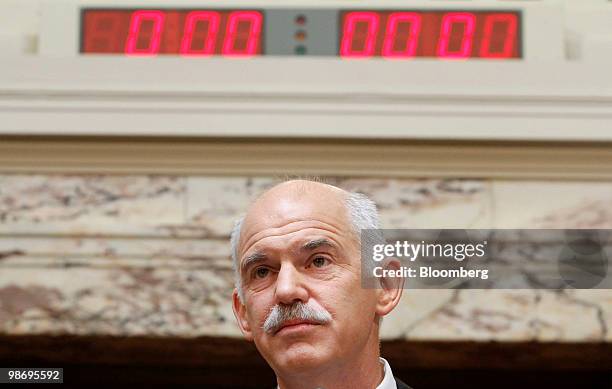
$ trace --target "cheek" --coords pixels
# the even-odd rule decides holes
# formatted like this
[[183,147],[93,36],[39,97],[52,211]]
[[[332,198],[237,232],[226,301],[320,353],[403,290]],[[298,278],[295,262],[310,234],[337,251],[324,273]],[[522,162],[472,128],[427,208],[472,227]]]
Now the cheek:
[[342,319],[351,321],[358,317],[365,317],[371,314],[374,315],[376,308],[376,291],[373,289],[363,289],[360,284],[343,288],[329,298],[339,315],[347,316]]
[[254,333],[263,332],[262,327],[266,319],[268,314],[273,306],[267,303],[263,296],[259,296],[256,298],[251,297],[248,302],[247,307],[247,319],[252,328],[251,329]]
[[[331,313],[334,318],[343,321],[351,321],[356,312],[363,312],[370,309],[371,303],[369,296],[373,294],[371,290],[365,290],[361,288],[360,282],[356,281],[350,277],[345,277],[342,281],[334,284],[334,287],[323,287],[319,288],[319,292],[315,298]],[[336,281],[340,281],[338,278]]]

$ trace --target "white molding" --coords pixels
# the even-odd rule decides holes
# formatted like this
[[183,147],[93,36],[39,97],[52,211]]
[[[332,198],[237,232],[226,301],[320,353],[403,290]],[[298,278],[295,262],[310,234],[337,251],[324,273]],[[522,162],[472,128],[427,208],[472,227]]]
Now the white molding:
[[453,66],[435,61],[395,62],[350,62],[328,59],[296,60],[268,58],[246,61],[160,59],[153,61],[119,58],[89,58],[69,59],[24,57],[4,61],[0,81],[0,134],[185,136],[272,137],[321,137],[483,140],[612,141],[612,79],[607,65],[566,64],[552,69],[544,63],[509,63],[461,62]]
[[500,142],[456,142],[374,141],[296,139],[292,140],[264,139],[143,138],[109,137],[6,137],[0,144],[0,173],[56,174],[86,173],[105,174],[250,175],[301,175],[383,177],[443,177],[539,180],[612,180],[612,144],[560,143],[555,144]]

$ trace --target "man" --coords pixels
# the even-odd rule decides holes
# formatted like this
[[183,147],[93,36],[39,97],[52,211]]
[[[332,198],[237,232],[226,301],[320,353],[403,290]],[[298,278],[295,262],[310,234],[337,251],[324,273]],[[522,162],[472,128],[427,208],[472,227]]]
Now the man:
[[[254,341],[259,351],[275,372],[279,389],[342,389],[346,388],[381,389],[409,388],[393,376],[390,366],[379,354],[379,330],[381,318],[392,310],[400,300],[403,283],[401,279],[381,279],[379,288],[361,288],[361,263],[360,230],[378,228],[378,217],[375,204],[363,195],[348,192],[333,186],[311,181],[295,180],[279,184],[261,195],[250,207],[245,217],[236,223],[232,236],[232,250],[236,275],[236,288],[233,294],[233,309],[240,328],[247,340]],[[386,263],[385,268],[399,269],[399,261],[393,260]]]

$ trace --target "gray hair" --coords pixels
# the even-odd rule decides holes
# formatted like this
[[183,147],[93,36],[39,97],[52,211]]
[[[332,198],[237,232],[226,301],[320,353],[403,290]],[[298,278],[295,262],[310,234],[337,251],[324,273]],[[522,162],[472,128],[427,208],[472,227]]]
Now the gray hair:
[[[365,195],[357,192],[346,192],[346,196],[344,200],[350,224],[353,232],[358,242],[361,242],[361,238],[362,230],[370,230],[379,229],[379,216],[375,202],[370,199]],[[237,290],[241,302],[244,302],[244,293],[242,287],[242,282],[240,273],[238,253],[238,246],[240,238],[241,228],[244,221],[244,215],[235,222],[230,239],[231,251],[234,273],[235,286]],[[366,236],[367,240],[374,239],[381,239],[377,236],[369,237],[370,231]],[[368,262],[366,268],[373,265]]]

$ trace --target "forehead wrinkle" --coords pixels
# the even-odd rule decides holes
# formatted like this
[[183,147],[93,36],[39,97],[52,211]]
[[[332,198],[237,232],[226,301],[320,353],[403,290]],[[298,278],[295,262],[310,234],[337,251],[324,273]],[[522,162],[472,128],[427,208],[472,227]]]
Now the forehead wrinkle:
[[[343,231],[339,228],[329,223],[318,220],[297,220],[288,223],[282,226],[269,228],[257,232],[249,237],[245,243],[243,252],[247,252],[253,246],[263,239],[278,237],[298,232],[305,229],[317,229],[333,233],[339,236],[343,236]],[[280,232],[267,235],[261,238],[259,236],[266,233],[266,231],[276,231],[298,223],[307,223],[310,222],[316,222],[317,225],[307,227],[293,230],[285,233]]]
[[[246,267],[255,263],[283,256],[278,254],[284,250],[292,256],[298,257],[321,247],[329,247],[334,255],[339,255],[343,250],[344,245],[332,237],[325,236],[320,238],[311,238],[297,237],[289,240],[286,246],[281,249],[276,247],[266,247],[261,250],[258,249],[255,253],[248,255],[244,260],[244,264],[240,267],[243,271],[248,268]],[[252,256],[253,259],[249,261]]]
[[321,233],[317,233],[314,238],[310,237],[296,237],[288,239],[287,243],[283,248],[271,247],[257,248],[255,252],[244,259],[246,261],[252,256],[254,259],[248,264],[245,262],[240,268],[244,271],[251,264],[277,257],[279,253],[285,250],[293,256],[298,256],[325,246],[331,249],[332,252],[336,255],[342,252],[345,245],[340,241],[331,236],[326,236],[318,237],[316,235],[321,236]]

